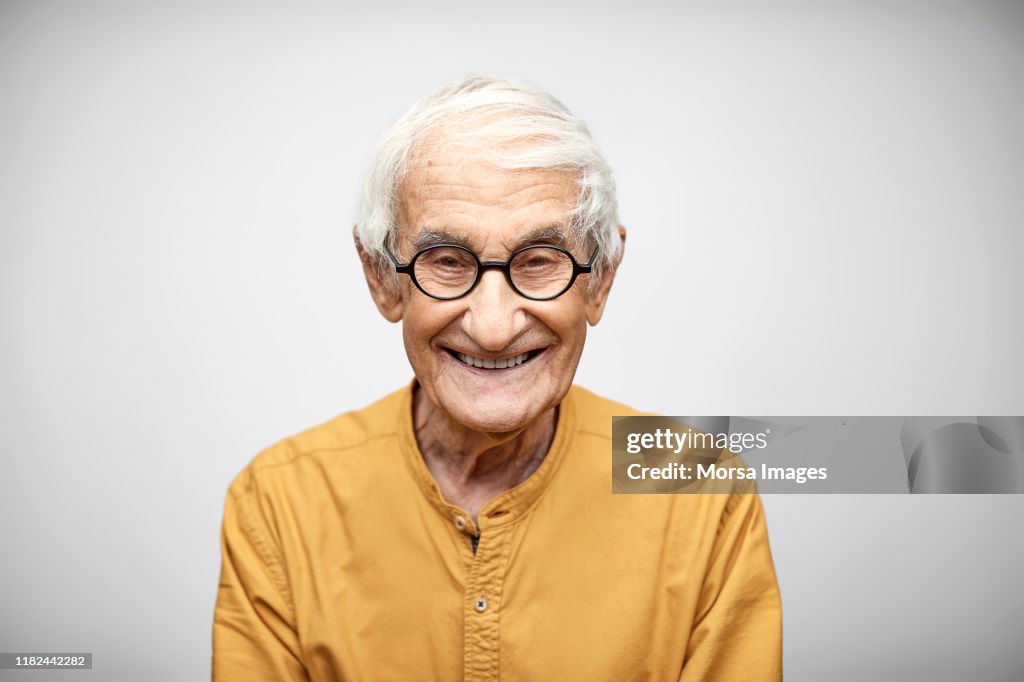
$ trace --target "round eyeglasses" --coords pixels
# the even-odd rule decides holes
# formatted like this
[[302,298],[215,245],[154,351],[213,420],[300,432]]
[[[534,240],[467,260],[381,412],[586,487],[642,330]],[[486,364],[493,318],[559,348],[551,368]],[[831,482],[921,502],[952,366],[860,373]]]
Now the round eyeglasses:
[[579,275],[590,273],[596,250],[587,264],[578,264],[570,252],[562,247],[550,245],[532,245],[516,250],[506,262],[492,261],[483,262],[468,248],[453,244],[437,244],[418,251],[407,264],[400,264],[390,250],[385,248],[394,265],[396,272],[409,275],[418,289],[427,296],[441,300],[453,300],[466,295],[476,286],[487,268],[501,270],[512,289],[525,298],[541,301],[557,298],[570,289]]

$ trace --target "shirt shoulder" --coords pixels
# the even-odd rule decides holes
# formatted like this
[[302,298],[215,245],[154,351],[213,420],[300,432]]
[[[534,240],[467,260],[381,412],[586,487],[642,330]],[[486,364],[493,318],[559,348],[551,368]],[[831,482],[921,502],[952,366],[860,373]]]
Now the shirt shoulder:
[[262,472],[287,467],[307,458],[330,457],[334,458],[347,452],[354,454],[372,447],[377,442],[397,436],[403,406],[407,404],[411,387],[407,386],[384,397],[362,409],[343,413],[327,421],[280,441],[257,454],[238,477],[242,478]]
[[575,384],[570,390],[568,397],[572,402],[578,431],[594,436],[611,440],[612,436],[612,417],[653,415],[653,413],[643,412],[621,403],[600,396]]

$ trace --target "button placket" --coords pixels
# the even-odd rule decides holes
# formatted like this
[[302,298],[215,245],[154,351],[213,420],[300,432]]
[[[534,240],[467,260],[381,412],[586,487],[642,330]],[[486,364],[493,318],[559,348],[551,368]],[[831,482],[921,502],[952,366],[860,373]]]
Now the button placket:
[[486,524],[466,583],[464,607],[464,682],[483,682],[497,679],[498,669],[500,627],[500,606],[504,575],[511,543],[511,528]]

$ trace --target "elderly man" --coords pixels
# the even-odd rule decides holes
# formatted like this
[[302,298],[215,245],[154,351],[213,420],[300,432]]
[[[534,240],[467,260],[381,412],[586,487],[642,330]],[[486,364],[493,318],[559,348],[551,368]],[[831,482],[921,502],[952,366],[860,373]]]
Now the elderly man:
[[760,502],[757,494],[617,495],[611,494],[611,416],[638,413],[572,385],[587,332],[602,316],[626,237],[618,222],[612,175],[584,125],[551,96],[519,83],[475,76],[442,89],[418,103],[381,138],[368,180],[355,242],[374,303],[387,321],[400,322],[414,382],[377,402],[286,440],[258,455],[231,485],[224,512],[222,572],[215,611],[213,673],[217,680],[687,680],[779,680],[782,612]]

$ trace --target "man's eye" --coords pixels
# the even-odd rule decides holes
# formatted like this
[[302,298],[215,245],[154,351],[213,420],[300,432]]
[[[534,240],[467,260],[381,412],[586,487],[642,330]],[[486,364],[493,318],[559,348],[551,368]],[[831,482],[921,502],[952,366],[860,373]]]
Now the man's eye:
[[528,259],[524,265],[530,268],[541,268],[551,266],[553,263],[552,259],[544,256],[535,256]]
[[560,264],[559,260],[547,254],[533,254],[514,263],[514,267],[517,271],[525,273],[539,273],[548,271],[559,268]]
[[458,269],[466,266],[465,262],[459,260],[453,257],[441,257],[436,260],[434,264],[447,269]]

